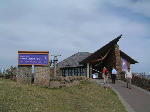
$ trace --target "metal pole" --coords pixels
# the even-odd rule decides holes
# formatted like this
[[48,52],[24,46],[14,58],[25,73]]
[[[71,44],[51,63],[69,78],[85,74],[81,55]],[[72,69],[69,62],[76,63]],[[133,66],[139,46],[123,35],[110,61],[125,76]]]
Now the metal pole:
[[31,83],[34,83],[35,69],[35,66],[33,64],[32,67],[32,74]]
[[56,78],[56,71],[57,67],[56,69],[57,60],[57,56],[54,56],[54,78]]
[[57,75],[56,70],[57,72],[57,61],[58,61],[57,57],[62,55],[51,55],[54,56],[54,61],[53,59],[54,67],[54,77],[55,79]]

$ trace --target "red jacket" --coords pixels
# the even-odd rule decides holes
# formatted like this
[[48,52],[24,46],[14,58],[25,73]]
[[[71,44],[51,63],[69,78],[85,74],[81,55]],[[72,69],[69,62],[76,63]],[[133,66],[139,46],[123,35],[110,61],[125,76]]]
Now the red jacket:
[[107,73],[107,69],[105,67],[102,72],[106,75]]

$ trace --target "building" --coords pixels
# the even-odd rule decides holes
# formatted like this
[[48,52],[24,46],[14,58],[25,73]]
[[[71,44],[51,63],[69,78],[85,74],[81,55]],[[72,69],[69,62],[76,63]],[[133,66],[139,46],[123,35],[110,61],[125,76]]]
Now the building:
[[85,52],[79,52],[75,54],[62,61],[59,63],[58,62],[58,66],[61,70],[62,76],[74,76],[72,75],[79,76],[86,76],[87,72],[86,74],[87,69],[86,71],[86,66],[82,65],[84,64],[79,64],[81,61],[91,55],[91,53]]
[[111,72],[113,66],[114,67],[116,68],[118,72],[118,77],[122,71],[130,70],[130,65],[133,64],[138,63],[137,61],[133,59],[125,53],[124,52],[120,50],[119,45],[117,44],[120,39],[122,35],[118,36],[118,37],[111,41],[107,44],[96,51],[94,53],[80,52],[64,60],[58,64],[58,67],[60,67],[63,76],[78,75],[84,75],[88,77],[91,77],[92,74],[98,71],[101,72],[104,66],[108,69],[109,72]]

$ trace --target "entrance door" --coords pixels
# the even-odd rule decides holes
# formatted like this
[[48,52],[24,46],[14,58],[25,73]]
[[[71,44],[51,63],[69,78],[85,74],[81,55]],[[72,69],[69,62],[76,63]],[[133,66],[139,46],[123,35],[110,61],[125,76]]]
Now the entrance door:
[[97,73],[98,73],[98,78],[102,78],[103,63],[101,62],[97,62],[99,63],[92,64],[92,74]]

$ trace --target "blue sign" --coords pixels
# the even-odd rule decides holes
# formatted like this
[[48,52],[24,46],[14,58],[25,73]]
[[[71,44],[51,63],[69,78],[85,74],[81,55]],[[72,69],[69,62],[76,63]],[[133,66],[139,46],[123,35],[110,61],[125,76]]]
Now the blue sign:
[[122,62],[122,70],[125,71],[127,70],[127,60],[123,58],[121,58]]
[[19,58],[18,62],[19,60],[18,64],[21,65],[49,65],[49,55],[47,54],[19,54]]

